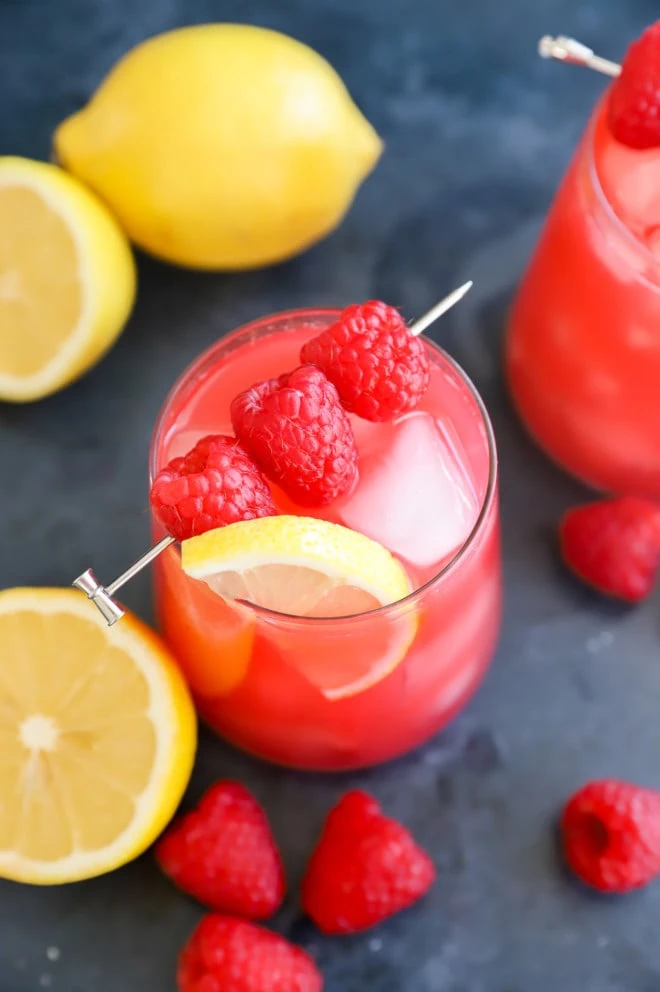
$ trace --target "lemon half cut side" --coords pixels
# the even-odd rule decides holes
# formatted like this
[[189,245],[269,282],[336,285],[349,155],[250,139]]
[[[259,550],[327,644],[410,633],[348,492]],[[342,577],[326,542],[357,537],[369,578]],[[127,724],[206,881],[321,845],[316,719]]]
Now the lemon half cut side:
[[80,377],[101,358],[119,336],[133,307],[136,287],[135,265],[129,242],[106,206],[78,181],[56,166],[22,158],[0,156],[0,401],[29,402],[53,393]]
[[0,876],[21,882],[45,885],[75,881],[109,872],[138,856],[151,844],[173,816],[191,774],[196,745],[196,716],[185,682],[162,640],[130,613],[111,629],[84,595],[73,589],[15,588],[0,593]]

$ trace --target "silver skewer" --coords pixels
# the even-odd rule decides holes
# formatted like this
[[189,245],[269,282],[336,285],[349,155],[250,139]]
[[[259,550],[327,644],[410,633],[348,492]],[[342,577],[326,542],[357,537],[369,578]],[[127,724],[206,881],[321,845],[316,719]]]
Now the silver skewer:
[[176,542],[174,537],[168,535],[155,545],[136,561],[108,586],[104,587],[96,578],[92,569],[88,569],[74,580],[73,586],[84,592],[96,605],[110,626],[124,615],[124,611],[113,597],[116,592],[156,558],[168,547]]
[[[75,579],[72,585],[82,591],[97,607],[110,627],[117,622],[125,612],[113,597],[116,592],[154,560],[164,551],[176,542],[172,536],[167,536],[151,548],[110,584],[106,588],[99,582],[91,568],[88,569]],[[436,320],[444,314],[463,298],[473,285],[473,281],[468,281],[439,302],[410,327],[410,332],[416,336],[420,334]]]
[[410,327],[410,331],[413,336],[419,336],[429,326],[449,310],[462,299],[473,286],[473,281],[469,280],[431,308],[429,311],[420,318]]
[[539,55],[546,59],[550,58],[568,63],[587,67],[610,77],[617,77],[621,71],[621,66],[617,63],[599,56],[594,53],[592,49],[573,38],[562,36],[553,37],[548,34],[540,39],[538,46]]

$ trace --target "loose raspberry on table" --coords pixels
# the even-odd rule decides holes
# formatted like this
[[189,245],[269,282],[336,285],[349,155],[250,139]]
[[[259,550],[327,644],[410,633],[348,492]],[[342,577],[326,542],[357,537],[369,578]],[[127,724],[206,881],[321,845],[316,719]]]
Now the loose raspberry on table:
[[211,914],[205,917],[197,927],[180,953],[177,972],[177,992],[321,992],[324,982],[315,964],[309,955],[280,936],[252,923],[224,916]]
[[237,436],[270,480],[278,485],[299,506],[322,506],[350,490],[358,479],[358,455],[350,422],[339,401],[336,389],[320,369],[306,365],[276,379],[264,381],[239,394],[231,404],[232,423]]
[[302,885],[302,903],[305,911],[325,934],[353,933],[367,929],[413,904],[427,892],[435,880],[435,869],[432,861],[400,823],[383,815],[377,802],[366,793],[355,791],[346,794],[328,815],[321,837],[309,863]]
[[660,564],[660,505],[639,497],[619,497],[611,499],[600,500],[571,509],[564,514],[559,526],[560,549],[564,562],[578,577],[604,594],[635,602],[644,599],[652,590]]
[[604,779],[586,784],[571,796],[564,809],[561,819],[561,833],[565,858],[572,871],[586,884],[606,893],[622,893],[646,885],[660,873],[660,792],[614,779]]
[[160,867],[177,886],[210,909],[255,920],[265,919],[273,915],[282,903],[286,891],[283,865],[265,814],[251,793],[240,784],[232,781],[219,781],[205,793],[198,807],[174,823],[156,845],[155,854]]
[[276,514],[270,489],[260,470],[236,438],[224,435],[210,435],[203,438],[183,457],[174,458],[155,478],[150,491],[150,503],[158,519],[172,537],[182,540],[237,521]]
[[301,362],[318,366],[336,387],[345,410],[371,421],[391,420],[415,408],[429,385],[429,365],[423,341],[412,335],[397,309],[378,301],[369,301],[363,304],[350,306],[343,311],[336,322],[305,344],[301,351]]
[[616,139],[627,146],[637,149],[660,147],[660,20],[648,27],[630,47],[623,61],[621,73],[612,85],[608,102],[608,118],[611,131]]

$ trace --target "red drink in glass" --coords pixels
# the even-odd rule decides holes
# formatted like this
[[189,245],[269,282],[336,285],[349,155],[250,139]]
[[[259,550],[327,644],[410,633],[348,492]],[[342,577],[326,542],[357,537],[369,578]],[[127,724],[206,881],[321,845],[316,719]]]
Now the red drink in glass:
[[614,139],[607,121],[607,96],[599,103],[558,192],[512,309],[506,345],[507,376],[515,405],[532,436],[566,470],[595,489],[660,498],[660,149],[639,150],[627,147]]
[[[477,393],[458,367],[438,348],[427,342],[432,382],[418,409],[393,423],[375,424],[351,416],[360,455],[360,479],[354,491],[327,507],[301,510],[274,489],[277,508],[287,514],[316,515],[364,533],[387,547],[403,563],[415,591],[395,604],[346,618],[297,617],[224,601],[205,584],[183,573],[177,547],[163,553],[156,565],[157,607],[162,630],[179,659],[205,722],[235,745],[265,759],[290,766],[322,770],[354,768],[390,759],[419,745],[446,724],[465,704],[484,674],[493,653],[499,629],[501,602],[496,456],[491,426]],[[312,310],[279,314],[243,327],[215,345],[185,372],[168,397],[154,433],[151,456],[151,477],[172,458],[186,452],[206,433],[232,433],[228,406],[238,391],[298,366],[301,345],[338,317],[338,311]],[[341,693],[341,673],[358,665],[381,674],[358,691]],[[154,536],[160,540],[164,532],[154,519]]]

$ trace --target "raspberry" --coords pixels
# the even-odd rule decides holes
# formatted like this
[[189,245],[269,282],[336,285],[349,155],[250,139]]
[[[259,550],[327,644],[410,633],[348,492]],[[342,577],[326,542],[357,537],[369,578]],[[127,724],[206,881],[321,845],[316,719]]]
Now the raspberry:
[[350,490],[357,480],[357,452],[350,422],[340,404],[336,389],[319,369],[307,365],[276,379],[264,381],[239,394],[231,403],[231,416],[236,435],[268,477],[300,506],[322,506]]
[[177,992],[322,992],[323,980],[312,959],[301,949],[291,944],[281,936],[248,922],[218,915],[208,915],[199,924],[180,953],[177,972]]
[[561,554],[568,567],[584,581],[602,593],[632,602],[644,599],[651,592],[660,560],[660,506],[647,500],[635,497],[622,497],[594,502],[567,511],[560,522],[559,531]]
[[631,148],[644,149],[660,146],[660,21],[649,26],[629,48],[622,65],[622,72],[612,85],[609,98],[608,113],[610,129],[617,140]]
[[264,812],[250,793],[240,783],[221,781],[207,791],[197,809],[184,816],[169,829],[157,844],[155,854],[161,868],[179,888],[211,909],[256,920],[270,917],[280,906],[285,892],[284,869]]
[[413,336],[397,310],[379,301],[369,301],[363,304],[350,306],[343,311],[337,321],[302,347],[300,361],[318,366],[336,387],[343,405],[350,412],[370,421],[388,421],[415,408],[428,387],[430,370],[423,342]]
[[174,459],[158,473],[151,487],[150,502],[158,519],[173,537],[182,540],[237,521],[276,514],[270,490],[259,469],[236,439],[230,436],[218,435],[203,437],[187,455]]
[[304,910],[325,934],[353,933],[367,929],[411,905],[427,892],[435,880],[435,868],[429,857],[415,842],[407,830],[398,822],[383,815],[377,802],[365,792],[353,791],[345,795],[329,814],[320,839],[309,863],[302,886],[302,901]]
[[660,792],[613,779],[588,782],[570,798],[563,811],[561,822],[562,841],[566,860],[572,871],[585,883],[603,892],[622,893],[645,885],[660,873]]

